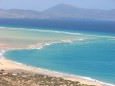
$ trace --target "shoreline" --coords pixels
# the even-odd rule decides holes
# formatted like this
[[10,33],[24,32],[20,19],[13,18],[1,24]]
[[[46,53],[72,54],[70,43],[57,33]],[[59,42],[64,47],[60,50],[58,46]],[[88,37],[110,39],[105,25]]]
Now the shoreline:
[[107,35],[108,36],[104,35],[96,34],[91,34],[87,33],[89,34],[86,33],[78,32],[79,33],[75,32],[62,31],[52,30],[45,29],[47,30],[35,29],[31,29],[33,28],[29,29],[21,27],[17,27],[21,29],[17,29],[16,27],[3,27],[5,26],[1,27],[0,25],[0,29],[5,28],[15,30],[27,30],[34,31],[45,32],[58,33],[72,35],[83,36],[87,36],[91,37],[89,36],[97,37],[106,38],[115,39],[115,36]]
[[[77,40],[81,41],[85,39],[83,38],[84,39],[80,38],[79,39],[67,40],[68,39],[60,40],[60,42],[56,42],[42,43],[38,43],[34,45],[30,45],[29,47],[25,48],[11,48],[13,49],[9,48],[5,50],[3,47],[3,50],[0,50],[0,69],[1,68],[8,70],[22,70],[29,71],[33,73],[37,73],[50,76],[58,77],[62,77],[62,78],[71,80],[80,81],[81,83],[88,84],[96,84],[98,86],[115,86],[115,85],[114,85],[104,82],[99,81],[95,79],[93,79],[89,77],[81,76],[77,75],[69,74],[58,72],[52,70],[44,69],[42,68],[29,66],[25,64],[19,63],[11,60],[7,60],[4,56],[3,58],[3,53],[4,55],[5,51],[12,50],[16,50],[31,49],[41,49],[45,46],[46,46],[59,43],[70,43]],[[79,33],[74,33],[62,31],[44,30],[46,31],[42,30],[37,30],[41,32],[52,32],[65,34],[78,35],[79,37],[79,35],[83,36],[81,35],[91,37],[93,37],[91,36],[96,37],[104,38],[113,39],[114,41],[115,37],[115,36],[107,36],[95,35],[91,35]],[[19,28],[22,30],[27,30],[29,29],[23,28]],[[8,28],[10,29],[14,29],[19,30],[16,28]],[[2,44],[0,45],[4,47],[6,45]],[[32,30],[36,31],[35,29],[30,29],[28,30]],[[5,27],[0,27],[1,28],[7,28]],[[1,65],[2,62],[3,65]],[[10,65],[12,66],[7,66]]]
[[63,79],[75,81],[79,81],[81,83],[90,85],[103,86],[115,86],[115,85],[108,83],[99,81],[95,79],[93,79],[89,77],[82,76],[70,74],[58,72],[56,71],[45,69],[37,67],[30,66],[25,64],[19,63],[11,60],[7,60],[4,56],[3,58],[3,54],[5,53],[5,50],[0,50],[3,52],[0,52],[0,68],[6,70],[14,71],[15,70],[23,70],[27,72],[36,73],[40,74],[45,75],[56,77],[62,77]]

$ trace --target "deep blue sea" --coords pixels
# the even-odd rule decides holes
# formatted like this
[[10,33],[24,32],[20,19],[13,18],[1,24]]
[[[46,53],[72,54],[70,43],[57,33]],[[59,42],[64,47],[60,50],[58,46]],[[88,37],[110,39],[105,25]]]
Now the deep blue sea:
[[[5,57],[8,59],[25,64],[37,67],[43,68],[60,72],[72,74],[77,75],[90,77],[98,80],[110,83],[115,83],[115,38],[108,38],[104,37],[106,38],[102,38],[94,40],[75,41],[68,43],[60,43],[54,44],[47,46],[39,50],[16,50],[8,51],[5,53]],[[78,33],[76,32],[87,34],[102,35],[107,36],[111,36],[115,37],[115,21],[104,21],[84,20],[71,20],[63,19],[65,20],[59,19],[52,19],[48,20],[41,19],[43,20],[31,19],[0,19],[0,26],[11,27],[21,27],[31,29],[38,29],[47,30],[45,29],[51,30],[62,31],[71,32]]]

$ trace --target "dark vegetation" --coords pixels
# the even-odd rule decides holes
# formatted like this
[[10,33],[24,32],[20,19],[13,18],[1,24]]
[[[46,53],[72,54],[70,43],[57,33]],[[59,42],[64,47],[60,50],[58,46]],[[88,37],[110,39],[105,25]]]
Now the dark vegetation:
[[88,85],[79,83],[81,82],[76,81],[64,80],[63,78],[59,77],[50,77],[46,75],[33,74],[29,73],[21,72],[23,73],[18,73],[6,72],[3,70],[1,70],[0,73],[0,86],[95,86],[93,85]]

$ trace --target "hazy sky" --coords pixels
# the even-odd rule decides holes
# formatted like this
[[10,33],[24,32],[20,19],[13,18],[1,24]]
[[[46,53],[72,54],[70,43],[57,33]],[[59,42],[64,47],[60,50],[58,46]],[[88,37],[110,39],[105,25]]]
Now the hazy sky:
[[51,7],[57,5],[55,4],[63,3],[73,5],[77,7],[83,8],[98,9],[103,9],[107,10],[111,9],[115,9],[115,0],[0,0],[0,8],[7,9],[17,9],[15,8],[20,9],[30,9],[37,10],[39,11],[44,10]]

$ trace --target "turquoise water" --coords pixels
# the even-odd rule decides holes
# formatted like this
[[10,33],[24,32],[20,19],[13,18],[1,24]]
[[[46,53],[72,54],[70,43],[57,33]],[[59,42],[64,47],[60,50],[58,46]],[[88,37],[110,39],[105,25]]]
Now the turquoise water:
[[99,37],[96,39],[92,39],[77,41],[75,41],[67,43],[62,43],[52,44],[43,48],[39,50],[16,50],[8,51],[5,53],[5,57],[8,59],[25,64],[37,67],[43,68],[60,72],[73,74],[77,75],[90,77],[98,80],[111,83],[115,83],[115,38],[105,38]]
[[[8,59],[18,62],[34,66],[43,68],[60,72],[67,73],[94,78],[98,80],[111,83],[115,83],[115,38],[103,38],[97,37],[95,39],[93,35],[93,39],[89,37],[86,40],[76,41],[69,43],[62,43],[54,44],[47,46],[46,46],[40,50],[31,50],[33,49],[27,50],[17,50],[7,51],[4,56]],[[0,19],[0,26],[14,27],[19,29],[23,27],[23,28],[27,28],[27,30],[32,28],[33,29],[51,30],[79,33],[79,32],[85,34],[93,34],[109,36],[113,36],[115,37],[115,21],[96,21],[73,20],[65,20],[45,19],[41,20],[35,19]],[[50,42],[55,40],[57,43],[57,39],[59,39],[71,37],[68,33],[68,35],[64,35],[62,34],[57,36],[55,33],[51,35],[51,33],[47,34],[39,33],[39,34],[35,32],[33,34],[29,31],[28,35],[26,37],[27,38],[32,41],[26,41],[25,37],[23,39],[25,40],[17,41],[16,41],[18,45],[22,43],[23,44],[33,43],[37,41],[47,42],[48,41]],[[31,34],[37,38],[33,40],[32,36],[29,34]],[[36,37],[42,35],[39,39]],[[49,38],[51,37],[55,37],[53,39]],[[21,37],[17,35],[16,35],[16,37]],[[23,32],[24,34],[28,32]],[[11,42],[12,43],[13,42],[9,40],[9,42]],[[4,35],[5,34],[1,33],[2,34]],[[82,36],[83,37],[86,35]],[[45,40],[40,40],[43,39]],[[7,39],[6,42],[8,41]]]

